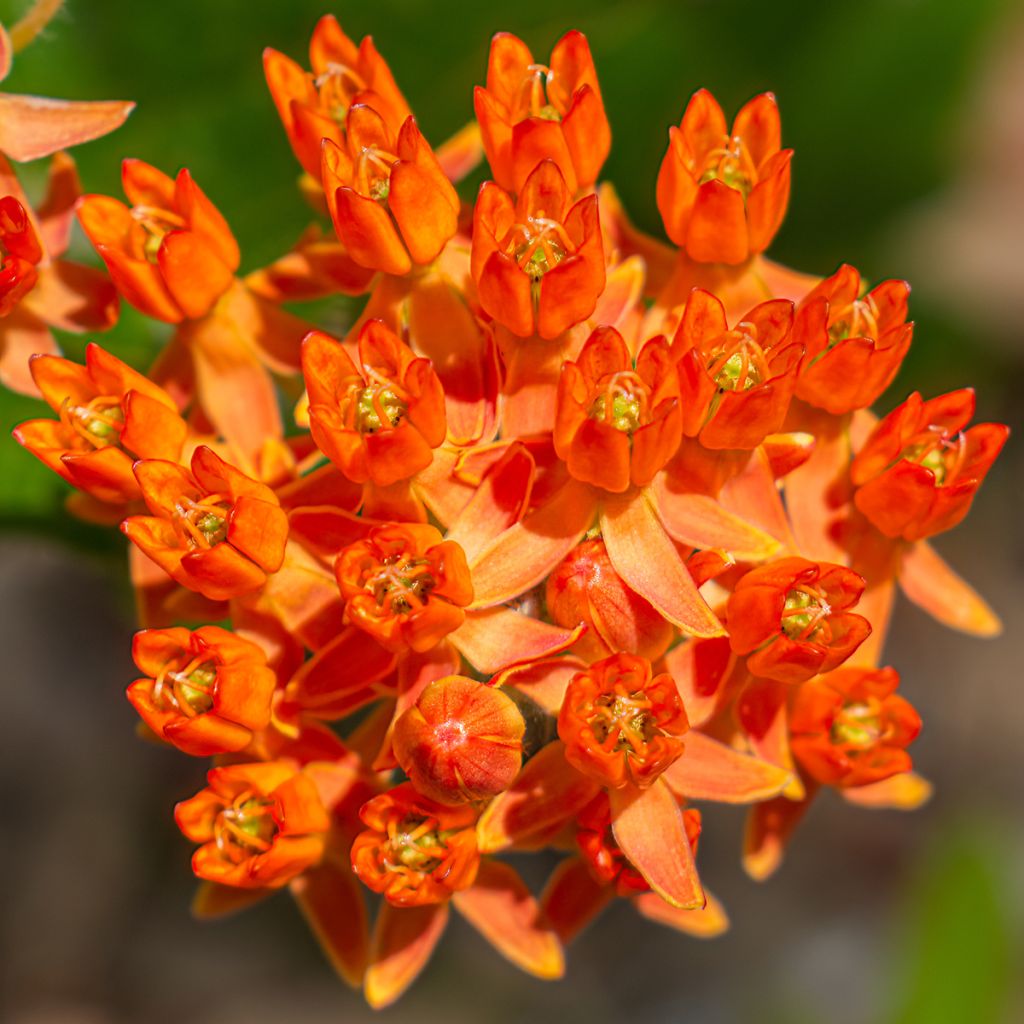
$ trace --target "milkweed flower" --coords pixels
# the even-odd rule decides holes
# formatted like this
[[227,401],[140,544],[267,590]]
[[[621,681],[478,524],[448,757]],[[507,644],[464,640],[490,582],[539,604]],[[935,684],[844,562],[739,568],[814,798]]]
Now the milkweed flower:
[[795,316],[793,337],[805,347],[805,357],[799,373],[796,390],[797,397],[836,415],[871,406],[892,382],[909,348],[913,333],[913,324],[906,321],[910,288],[906,282],[889,280],[867,291],[856,268],[844,264],[830,277],[821,282],[800,303]]
[[409,523],[384,525],[371,529],[366,538],[345,548],[335,562],[335,574],[344,599],[346,618],[390,650],[428,650],[461,625],[465,617],[464,607],[472,601],[472,586],[464,553],[456,542],[447,540],[431,525]]
[[178,459],[189,431],[170,396],[148,379],[93,343],[87,347],[84,367],[58,356],[38,355],[30,363],[31,374],[44,399],[59,416],[58,420],[38,419],[21,424],[14,432],[15,439],[64,479],[103,503],[122,504],[141,498],[141,490],[132,469],[137,458]]
[[455,807],[439,804],[420,793],[407,782],[372,799],[360,809],[360,819],[367,828],[354,839],[351,851],[352,866],[358,876],[371,890],[381,893],[393,906],[410,907],[446,901],[454,893],[473,885],[480,862],[474,826],[477,812],[468,806]]
[[576,675],[567,688],[558,717],[558,733],[565,745],[565,756],[574,767],[603,785],[618,789],[627,786],[648,787],[683,752],[684,744],[680,738],[688,729],[689,723],[674,681],[666,674],[653,676],[648,659],[625,654],[617,654]]
[[905,749],[918,735],[922,722],[913,707],[895,691],[900,680],[895,669],[841,668],[803,684],[796,692],[789,715],[790,744],[796,758],[807,773],[821,783],[843,787],[855,787],[869,785],[911,770],[911,760]]
[[536,62],[526,44],[507,31],[496,34],[491,43],[485,87],[477,87],[473,98],[486,155],[496,182],[508,192],[519,192],[538,163],[548,158],[558,165],[571,196],[588,190],[597,179],[611,146],[611,135],[587,38],[577,31],[568,31],[553,48],[549,67]]
[[441,803],[450,804],[483,800],[503,791],[515,780],[521,766],[525,722],[514,701],[499,688],[459,676],[449,676],[430,683],[417,700],[395,723],[394,743],[397,760],[418,791]]
[[657,202],[667,234],[694,262],[738,264],[767,249],[783,220],[789,199],[791,150],[781,148],[780,120],[774,96],[768,92],[752,99],[738,112],[730,130],[718,102],[703,88],[692,96],[678,128],[669,129],[669,147],[662,163],[657,182]]
[[460,205],[457,194],[411,115],[394,131],[374,108],[362,103],[352,106],[346,116],[343,144],[327,139],[323,142],[321,176],[334,228],[349,256],[358,264],[393,275],[407,274],[416,265],[430,264],[456,232]]
[[302,365],[309,397],[310,430],[319,447],[351,481],[358,483],[369,481],[384,486],[412,477],[431,463],[434,451],[445,439],[446,419],[443,388],[429,360],[418,357],[380,321],[371,320],[361,330],[358,343],[358,367],[340,344],[321,332],[311,332],[303,342]]
[[231,285],[240,261],[239,247],[224,218],[184,168],[174,180],[140,159],[127,159],[122,164],[122,185],[131,207],[114,198],[100,195],[84,195],[77,206],[80,224],[104,262],[121,295],[148,316],[171,323],[203,317]]
[[767,565],[758,567],[743,575],[729,599],[726,614],[732,651],[747,656],[747,667],[754,675],[794,684],[839,667],[867,638],[872,628],[867,619],[848,610],[856,605],[865,587],[863,578],[844,566],[816,562],[798,557],[788,557]]
[[224,600],[259,589],[282,565],[288,532],[287,518],[272,490],[224,461],[208,447],[199,446],[192,457],[190,469],[165,460],[149,459],[136,463],[134,471],[151,516],[131,516],[122,523],[122,532],[175,581],[213,600]]
[[183,628],[142,630],[133,638],[133,660],[146,677],[137,680],[128,688],[127,697],[144,722],[154,733],[190,755],[203,756],[241,750],[251,743],[254,733],[270,725],[271,699],[276,683],[274,672],[268,667],[265,654],[257,645],[217,626],[205,626],[193,632]]
[[966,428],[974,413],[975,399],[972,389],[963,389],[925,402],[917,391],[879,423],[856,456],[850,470],[856,506],[885,536],[913,541],[951,529],[965,517],[977,491],[1010,434],[1006,426],[995,424],[980,424]]
[[330,820],[312,780],[305,774],[284,760],[224,766],[209,770],[206,789],[175,807],[175,818],[179,828],[191,841],[202,844],[192,857],[192,868],[198,877],[224,885],[245,888],[279,888],[319,862],[323,856]]
[[334,15],[325,15],[318,22],[312,34],[309,49],[310,73],[286,55],[268,47],[263,53],[263,62],[267,84],[295,155],[307,173],[316,179],[320,178],[322,140],[327,139],[340,146],[344,144],[348,111],[357,104],[366,104],[378,111],[392,128],[397,129],[411,113],[388,66],[368,35],[358,44],[346,35]]
[[657,337],[644,345],[634,362],[620,334],[612,328],[600,328],[589,337],[576,361],[565,362],[559,381],[556,418],[553,440],[557,454],[566,461],[569,472],[577,479],[617,492],[648,484],[676,452],[681,437],[682,417],[679,383],[666,341]]
[[670,349],[677,363],[682,400],[684,433],[711,449],[753,449],[782,428],[796,385],[803,349],[792,337],[793,304],[781,299],[758,304],[729,329],[723,304],[715,295],[695,288],[688,299]]
[[474,211],[471,269],[483,310],[520,338],[537,334],[550,340],[592,315],[605,284],[605,269],[596,195],[587,196],[575,203],[561,171],[552,160],[544,160],[531,171],[515,201],[502,187],[490,181],[481,188]]

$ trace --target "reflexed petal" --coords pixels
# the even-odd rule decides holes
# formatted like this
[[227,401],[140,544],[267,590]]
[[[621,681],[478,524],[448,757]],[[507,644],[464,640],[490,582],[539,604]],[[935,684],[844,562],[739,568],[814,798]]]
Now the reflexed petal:
[[790,773],[778,766],[743,753],[692,729],[686,736],[683,755],[665,770],[664,777],[670,788],[680,797],[695,800],[707,800],[731,803],[744,803],[760,801],[778,795],[790,780]]
[[364,994],[371,1007],[379,1009],[389,1005],[399,998],[424,968],[445,928],[449,913],[447,904],[430,904],[422,906],[398,908],[384,901],[381,906],[374,929],[369,960],[364,983]]
[[541,907],[550,925],[563,943],[568,944],[586,927],[590,924],[615,897],[614,886],[601,884],[595,880],[590,869],[580,857],[569,857],[559,863],[549,879],[541,896]]

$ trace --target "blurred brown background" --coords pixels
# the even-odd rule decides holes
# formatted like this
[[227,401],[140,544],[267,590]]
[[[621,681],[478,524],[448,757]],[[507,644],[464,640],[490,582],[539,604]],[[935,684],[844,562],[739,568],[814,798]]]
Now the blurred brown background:
[[[499,27],[518,32],[543,56],[567,27],[581,27],[591,40],[616,141],[606,172],[641,225],[658,230],[652,190],[667,132],[695,88],[708,85],[729,111],[765,87],[780,97],[785,143],[797,149],[790,213],[772,255],[821,275],[849,260],[871,280],[903,276],[914,284],[915,347],[882,412],[916,387],[930,395],[972,383],[979,391],[979,417],[1022,425],[1024,369],[1024,10],[1000,0],[870,0],[841,6],[803,2],[540,2],[466,6],[417,0],[332,8],[352,36],[372,32],[431,138],[437,143],[471,116],[471,89],[484,75],[488,38]],[[738,867],[742,814],[709,808],[701,850],[701,873],[733,917],[729,935],[704,944],[642,922],[627,906],[615,907],[571,949],[566,981],[552,986],[521,976],[457,921],[425,976],[388,1017],[413,1023],[612,1021],[789,1024],[1010,1024],[1024,1019],[1020,982],[1024,925],[1024,714],[1020,645],[1024,629],[1024,545],[1019,509],[1022,458],[1016,433],[964,526],[937,545],[1005,616],[1005,636],[988,643],[948,633],[906,603],[899,605],[888,655],[926,723],[914,760],[938,788],[932,803],[914,815],[860,811],[827,799],[814,809],[778,876],[757,886]],[[201,763],[139,742],[122,688],[134,677],[128,648],[133,625],[120,539],[65,518],[61,485],[10,441],[0,444],[0,638],[4,681],[0,734],[0,796],[5,811],[0,842],[0,1019],[16,1024],[313,1024],[370,1019],[372,1013],[335,980],[285,895],[220,925],[199,925],[188,917],[190,847],[175,831],[170,808],[202,785]],[[120,157],[140,156],[170,171],[186,164],[233,224],[250,268],[284,251],[307,220],[294,185],[297,171],[261,79],[260,51],[269,44],[301,59],[322,2],[137,4],[129,0],[69,0],[64,13],[17,64],[4,89],[78,98],[132,98],[140,106],[120,132],[76,151],[87,190],[116,192]],[[161,331],[129,311],[103,344],[140,366],[151,358]],[[4,395],[0,405],[7,426],[40,413],[35,403]],[[352,313],[337,302],[308,314],[331,323]],[[25,4],[0,0],[0,19],[10,23]],[[536,857],[523,866],[539,886],[547,863]]]

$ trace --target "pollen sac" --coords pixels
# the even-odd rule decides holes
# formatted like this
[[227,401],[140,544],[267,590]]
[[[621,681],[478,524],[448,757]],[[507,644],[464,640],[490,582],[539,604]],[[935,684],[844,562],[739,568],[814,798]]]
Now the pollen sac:
[[584,621],[589,627],[573,649],[588,660],[604,658],[620,650],[633,651],[652,660],[661,657],[673,638],[673,628],[646,600],[626,585],[614,570],[602,540],[586,540],[576,547],[549,576],[546,586],[546,603],[553,620],[563,628],[572,628]]
[[126,695],[144,722],[154,733],[190,755],[205,756],[241,750],[250,744],[254,733],[270,725],[271,701],[276,681],[262,650],[258,646],[219,627],[205,626],[193,632],[183,628],[143,630],[135,635],[132,654],[137,667],[148,676],[134,681]]
[[590,336],[575,362],[565,362],[559,382],[554,437],[555,450],[575,478],[617,493],[648,484],[676,452],[680,441],[682,418],[678,377],[665,340],[659,337],[646,343],[634,362],[621,336],[613,328],[599,328]]
[[738,265],[768,247],[781,224],[788,204],[792,150],[782,150],[780,120],[774,97],[769,92],[754,98],[741,109],[729,130],[718,102],[704,88],[693,95],[678,128],[670,128],[669,146],[660,169],[657,186],[657,202],[667,234],[694,262]]
[[572,205],[571,194],[556,163],[544,159],[530,174],[515,201],[498,185],[490,181],[481,188],[474,211],[471,272],[478,289],[480,305],[489,316],[519,337],[539,336],[550,340],[590,317],[605,286],[605,266],[596,195],[587,196]]
[[1009,429],[1002,425],[985,423],[966,428],[974,412],[975,399],[972,389],[964,389],[925,401],[917,391],[879,423],[856,456],[851,469],[856,507],[887,537],[915,541],[952,529],[965,517],[980,486],[1008,437]]
[[549,66],[536,62],[527,45],[511,33],[501,32],[492,39],[485,87],[478,87],[475,93],[475,108],[485,152],[496,183],[509,192],[519,191],[538,162],[547,158],[556,163],[572,196],[594,185],[610,149],[611,135],[589,46],[582,33],[570,30],[553,48]]
[[141,498],[141,490],[131,468],[138,458],[178,459],[189,430],[168,393],[93,343],[88,345],[84,367],[58,356],[40,355],[31,359],[30,371],[45,400],[58,415],[58,420],[38,419],[21,424],[14,432],[15,438],[56,473],[98,501],[116,506]]
[[419,358],[380,321],[370,320],[359,334],[357,366],[339,342],[320,332],[311,332],[302,343],[302,364],[309,400],[310,429],[319,448],[352,482],[386,486],[411,477],[431,464],[434,450],[445,440],[446,418],[443,387],[429,359]]
[[269,89],[295,155],[307,173],[319,181],[321,165],[321,140],[327,139],[339,146],[344,145],[347,117],[352,107],[358,104],[370,105],[395,131],[412,114],[387,64],[376,49],[370,37],[366,37],[358,44],[346,35],[334,15],[324,15],[317,24],[311,38],[309,50],[310,73],[281,52],[268,48],[264,53],[264,70]]
[[283,562],[288,532],[288,520],[273,491],[223,460],[209,448],[202,446],[195,450],[190,469],[164,460],[150,459],[135,463],[134,472],[152,516],[131,516],[122,523],[122,531],[175,581],[213,600],[224,600],[260,589]]
[[822,783],[845,788],[871,784],[910,770],[911,760],[905,749],[917,736],[921,727],[920,718],[910,704],[896,693],[899,677],[894,669],[842,668],[803,684],[796,693],[788,716],[792,751],[803,769],[813,778]]
[[710,449],[754,449],[769,435],[782,429],[795,389],[804,348],[792,338],[793,304],[785,300],[773,300],[760,304],[745,315],[731,330],[728,326],[724,307],[717,297],[701,289],[693,289],[672,342],[672,357],[676,360],[683,407],[683,433]]
[[97,195],[82,196],[77,208],[80,224],[104,262],[117,289],[125,299],[148,316],[171,323],[204,317],[231,285],[240,262],[238,245],[226,221],[184,168],[174,180],[141,160],[124,160],[121,180],[131,207],[113,198]]
[[888,280],[867,291],[856,268],[843,264],[835,274],[821,282],[798,304],[792,337],[806,349],[796,388],[797,397],[834,415],[841,415],[856,409],[866,408],[876,401],[892,382],[909,348],[913,333],[913,324],[907,322],[909,286],[905,281]]
[[393,742],[398,762],[419,792],[441,803],[453,804],[483,800],[502,792],[514,781],[521,767],[524,721],[516,703],[498,688],[460,676],[451,676],[430,683],[415,704],[396,721]]
[[755,675],[787,683],[800,683],[819,673],[832,671],[850,656],[872,631],[867,619],[848,610],[856,604],[864,590],[864,579],[844,566],[789,557],[747,572],[739,581],[727,604],[727,622],[732,652],[747,656],[747,668]]
[[399,908],[446,902],[452,894],[470,886],[475,880],[480,861],[475,828],[476,812],[468,806],[453,807],[438,803],[418,792],[412,784],[404,783],[368,801],[358,814],[366,829],[356,836],[351,848],[352,867],[359,879],[373,891],[382,894],[389,903]]
[[364,539],[346,547],[336,559],[335,573],[345,604],[346,619],[392,651],[428,651],[465,621],[464,607],[472,601],[473,591],[464,553],[456,542],[444,540],[433,526],[408,523],[374,527]]
[[322,859],[330,820],[313,781],[289,762],[273,761],[214,768],[207,774],[208,787],[175,807],[175,819],[182,832],[192,841],[202,844],[193,856],[192,865],[196,876],[219,884],[243,888],[280,888]]
[[558,718],[558,733],[565,746],[565,756],[573,766],[604,786],[616,789],[650,786],[664,770],[682,754],[685,745],[680,738],[690,726],[672,676],[662,674],[653,677],[650,663],[646,658],[621,653],[598,662],[574,676],[568,685]]

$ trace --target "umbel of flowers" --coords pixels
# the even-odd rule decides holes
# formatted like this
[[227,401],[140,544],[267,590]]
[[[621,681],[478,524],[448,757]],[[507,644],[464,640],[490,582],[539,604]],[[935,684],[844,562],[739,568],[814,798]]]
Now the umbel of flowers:
[[[127,535],[140,622],[129,698],[148,737],[210,762],[206,789],[179,802],[174,817],[193,849],[197,916],[212,918],[289,889],[339,974],[377,1007],[397,999],[426,964],[454,910],[523,971],[557,979],[572,939],[615,898],[655,922],[703,938],[727,928],[726,912],[702,884],[696,862],[704,801],[746,806],[743,865],[757,879],[774,871],[809,803],[827,793],[859,808],[916,808],[930,793],[906,752],[921,726],[882,653],[896,586],[943,624],[981,636],[999,631],[997,616],[928,544],[963,518],[1008,434],[1005,426],[972,423],[973,392],[909,397],[878,418],[869,409],[893,383],[912,338],[905,282],[868,283],[849,265],[822,279],[785,268],[765,256],[789,202],[790,164],[774,96],[756,96],[729,121],[709,92],[698,91],[669,133],[656,191],[668,243],[639,233],[600,174],[612,137],[587,39],[570,31],[542,65],[517,37],[496,35],[469,126],[436,149],[424,136],[390,68],[368,37],[356,44],[329,15],[314,28],[307,63],[267,49],[265,76],[317,220],[290,253],[246,275],[231,228],[186,169],[172,177],[136,159],[124,161],[123,198],[79,194],[70,157],[55,153],[49,195],[34,208],[0,156],[0,333],[6,383],[40,395],[50,408],[15,430],[16,440],[74,487],[72,511]],[[174,328],[166,349],[146,375],[92,342],[82,366],[57,353],[46,325],[97,330],[115,321],[119,298]],[[365,300],[346,336],[330,337],[281,307],[286,302],[343,294]],[[21,104],[0,131],[7,158],[40,157],[50,108]],[[561,858],[545,889],[533,893],[504,855],[548,848]],[[110,275],[61,260],[74,213]],[[89,110],[66,113],[68,143],[114,127]],[[484,158],[492,177],[471,197],[455,187]],[[303,395],[284,417],[281,395]],[[0,32],[0,68],[12,50]]]

